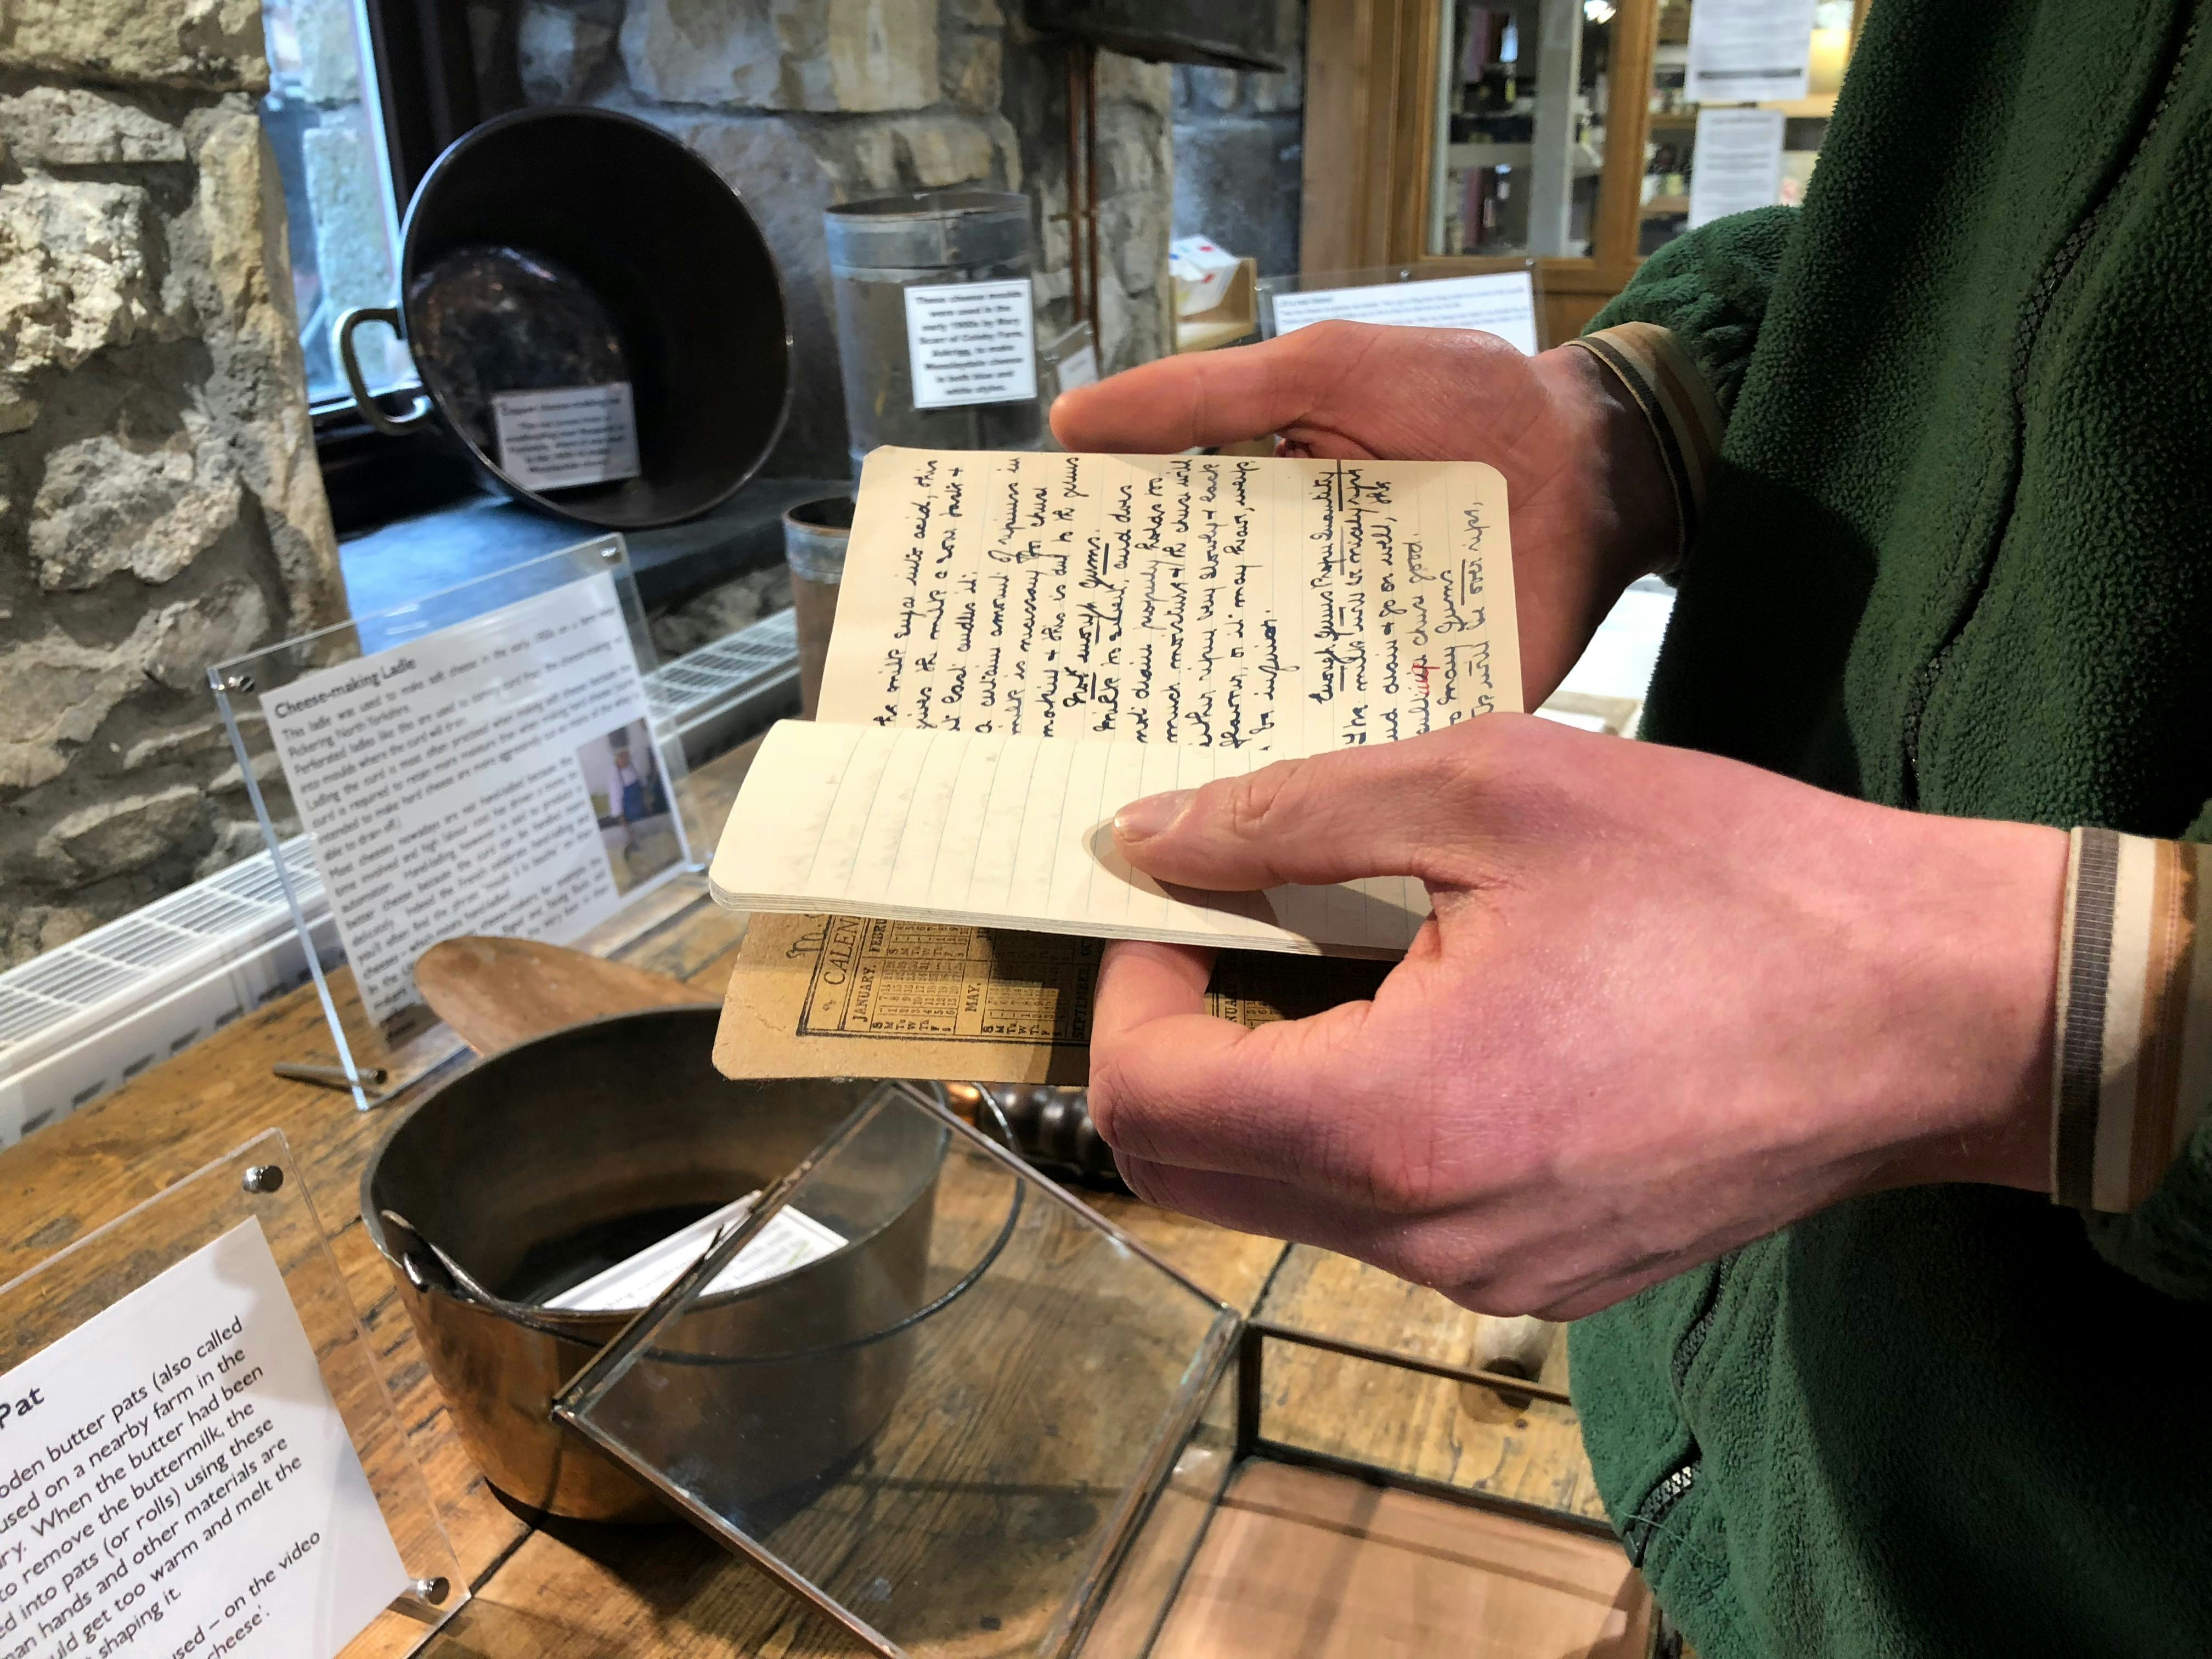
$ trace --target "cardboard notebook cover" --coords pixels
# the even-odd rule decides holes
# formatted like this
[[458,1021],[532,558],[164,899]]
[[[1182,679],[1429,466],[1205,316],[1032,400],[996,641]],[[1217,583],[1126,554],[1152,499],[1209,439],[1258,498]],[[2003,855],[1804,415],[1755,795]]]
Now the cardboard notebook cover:
[[[1087,1083],[1091,1010],[1103,942],[1091,939],[866,918],[761,913],[752,916],[727,988],[714,1061],[730,1078],[890,1076],[1079,1085]],[[1377,961],[1222,953],[1207,997],[1210,1012],[1249,1026],[1314,1014],[1339,1003],[1372,996],[1389,965]]]

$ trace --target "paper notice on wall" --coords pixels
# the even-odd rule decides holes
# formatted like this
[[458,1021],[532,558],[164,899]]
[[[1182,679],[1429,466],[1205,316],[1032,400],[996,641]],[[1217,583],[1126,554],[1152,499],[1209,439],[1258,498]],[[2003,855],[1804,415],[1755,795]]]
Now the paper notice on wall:
[[240,1659],[331,1659],[411,1584],[258,1220],[249,1219],[104,1310],[0,1380],[0,1653]]
[[1275,331],[1278,337],[1320,321],[1334,319],[1428,327],[1476,329],[1499,336],[1528,356],[1539,350],[1534,287],[1530,274],[1526,270],[1291,293],[1273,295]]
[[1774,204],[1781,199],[1785,117],[1782,112],[1753,108],[1709,108],[1699,111],[1692,158],[1688,222],[1692,228],[1728,215]]
[[1031,283],[1027,277],[1015,280],[907,289],[904,295],[915,408],[929,409],[1034,399],[1037,392]]
[[647,723],[646,694],[611,575],[601,574],[340,666],[307,675],[261,699],[295,805],[316,841],[316,858],[363,1005],[381,1026],[416,1004],[412,966],[428,946],[456,934],[488,933],[565,944],[690,861]]
[[631,384],[625,381],[600,386],[499,392],[492,398],[499,464],[512,481],[526,489],[540,490],[619,480],[638,476],[641,470]]
[[1692,102],[1742,102],[1800,100],[1807,95],[1815,0],[1698,0],[1691,15],[1686,94]]

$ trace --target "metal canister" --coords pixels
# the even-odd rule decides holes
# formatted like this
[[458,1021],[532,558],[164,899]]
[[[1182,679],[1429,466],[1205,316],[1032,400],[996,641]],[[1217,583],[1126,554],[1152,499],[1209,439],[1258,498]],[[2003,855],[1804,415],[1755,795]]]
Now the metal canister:
[[1036,447],[1042,428],[1039,399],[917,409],[908,345],[907,289],[1030,278],[1032,269],[1031,203],[1025,196],[999,192],[943,191],[848,204],[825,211],[824,226],[834,283],[841,360],[855,477],[864,455],[882,443],[939,449],[1026,449]]
[[783,517],[785,546],[793,594],[802,700],[801,718],[812,720],[816,715],[855,506],[850,496],[834,496],[802,503],[787,510]]

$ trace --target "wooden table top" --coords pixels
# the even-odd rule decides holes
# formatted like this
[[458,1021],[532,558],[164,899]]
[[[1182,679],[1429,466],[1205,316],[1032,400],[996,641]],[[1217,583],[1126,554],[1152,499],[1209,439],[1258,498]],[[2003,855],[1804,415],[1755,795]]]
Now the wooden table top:
[[[358,1180],[371,1149],[420,1079],[398,1079],[390,1103],[363,1114],[344,1095],[272,1075],[276,1060],[333,1063],[336,1053],[311,987],[238,1018],[213,1036],[0,1154],[0,1282],[6,1281],[272,1127],[285,1133],[474,1596],[421,1650],[429,1659],[781,1659],[866,1651],[755,1567],[687,1526],[626,1528],[551,1520],[535,1524],[508,1508],[466,1457],[357,1208]],[[1460,1385],[1312,1354],[1269,1370],[1269,1434],[1456,1484],[1592,1516],[1599,1513],[1571,1413],[1540,1404],[1519,1412]],[[1464,1363],[1471,1358],[1474,1319],[1436,1296],[1322,1253],[1232,1232],[1109,1194],[1095,1206],[1225,1303],[1250,1312],[1274,1286],[1267,1311],[1283,1322]],[[695,877],[660,897],[658,922],[611,954],[720,995],[746,921],[713,904]],[[694,772],[679,793],[707,848],[750,757],[750,745]],[[447,1074],[473,1060],[444,1033],[410,1053],[410,1069]],[[362,1022],[349,974],[330,981],[350,1030]],[[1564,1343],[1545,1368],[1547,1381],[1564,1376]]]

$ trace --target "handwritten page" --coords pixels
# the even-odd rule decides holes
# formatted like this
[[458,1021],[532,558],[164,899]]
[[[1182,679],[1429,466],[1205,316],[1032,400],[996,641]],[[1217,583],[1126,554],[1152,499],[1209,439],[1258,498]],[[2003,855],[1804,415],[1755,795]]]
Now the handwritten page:
[[1419,883],[1401,880],[1236,896],[1164,890],[1118,859],[1106,825],[1128,799],[1253,770],[1272,760],[1418,735],[1519,704],[1520,673],[1504,479],[1481,464],[924,452],[884,448],[866,461],[817,724],[778,726],[752,765],[709,875],[716,896],[732,906],[1346,955],[1401,954],[1428,912]]
[[751,910],[841,913],[1285,951],[1395,957],[1406,951],[1430,909],[1423,884],[1406,877],[1236,895],[1167,888],[1131,868],[1112,846],[1110,818],[1130,799],[1258,770],[1268,759],[1259,752],[1107,740],[1081,741],[782,721],[771,730],[749,773],[709,876],[717,899]]
[[1521,706],[1504,478],[1481,464],[923,452],[885,447],[867,458],[817,716],[820,721],[1064,738],[1100,737],[1300,755],[1433,730],[1492,709]]

